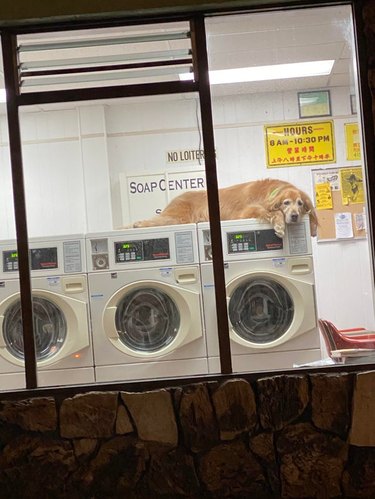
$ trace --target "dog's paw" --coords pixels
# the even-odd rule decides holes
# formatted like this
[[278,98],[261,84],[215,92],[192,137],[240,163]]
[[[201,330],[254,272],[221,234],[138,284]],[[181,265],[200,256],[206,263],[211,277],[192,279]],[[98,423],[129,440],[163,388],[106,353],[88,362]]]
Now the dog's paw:
[[142,220],[140,221],[134,222],[132,226],[134,228],[138,228],[151,227],[155,225],[148,220]]
[[275,232],[275,233],[278,237],[283,238],[285,234],[285,223],[282,222],[284,221],[278,221],[273,225]]
[[276,213],[272,218],[271,222],[273,226],[275,233],[278,237],[283,238],[285,234],[285,223],[284,219],[283,214],[279,213]]
[[274,226],[275,233],[279,238],[283,238],[285,234],[285,226],[275,225],[277,226]]

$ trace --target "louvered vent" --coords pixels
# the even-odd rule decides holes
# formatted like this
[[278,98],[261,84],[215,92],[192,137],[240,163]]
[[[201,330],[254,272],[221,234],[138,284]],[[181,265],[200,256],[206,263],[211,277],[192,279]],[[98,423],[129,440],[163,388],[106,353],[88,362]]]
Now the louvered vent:
[[179,75],[192,72],[192,58],[191,41],[188,23],[170,23],[155,25],[94,29],[17,36],[19,63],[19,80],[21,93],[71,89],[147,83],[156,83],[166,81],[176,81],[180,79]]

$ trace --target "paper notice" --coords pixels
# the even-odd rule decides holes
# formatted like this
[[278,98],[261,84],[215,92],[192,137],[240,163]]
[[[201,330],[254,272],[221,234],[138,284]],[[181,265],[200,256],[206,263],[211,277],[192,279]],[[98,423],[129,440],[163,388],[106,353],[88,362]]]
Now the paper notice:
[[342,202],[344,205],[351,204],[364,204],[364,189],[362,167],[356,167],[354,168],[344,168],[340,170],[340,178],[341,190]]
[[316,208],[319,210],[328,209],[332,209],[333,207],[332,195],[331,190],[330,184],[328,182],[326,183],[315,184],[315,188]]
[[339,213],[335,214],[335,219],[336,237],[337,239],[344,238],[352,238],[353,236],[353,231],[351,213]]
[[365,231],[366,229],[366,221],[365,214],[363,213],[355,213],[354,216],[355,223],[355,227],[357,231]]

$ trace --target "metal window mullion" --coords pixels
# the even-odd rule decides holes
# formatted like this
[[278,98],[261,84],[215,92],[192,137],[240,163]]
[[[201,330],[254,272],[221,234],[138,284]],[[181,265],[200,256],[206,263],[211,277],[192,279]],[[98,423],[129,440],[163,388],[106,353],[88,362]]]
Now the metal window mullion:
[[19,106],[23,106],[47,104],[63,102],[69,102],[95,100],[101,100],[119,98],[148,96],[151,95],[163,95],[181,93],[189,93],[198,91],[198,84],[193,81],[166,81],[168,82],[146,83],[142,84],[122,85],[103,87],[98,87],[82,88],[62,90],[54,90],[39,92],[26,92],[15,97]]
[[364,135],[363,146],[363,166],[366,176],[366,189],[368,216],[368,225],[367,229],[372,260],[372,264],[373,282],[375,279],[375,189],[375,148],[374,144],[373,101],[372,95],[368,85],[369,71],[367,54],[369,50],[365,35],[365,23],[363,17],[363,1],[352,3],[352,9],[355,33],[354,38],[356,43],[355,50],[357,54],[356,63],[357,66],[359,98],[362,104],[357,112],[361,121],[362,130]]
[[191,32],[195,78],[198,82],[199,94],[201,110],[202,130],[205,158],[206,179],[213,258],[213,263],[218,331],[221,371],[224,375],[232,373],[232,368],[227,309],[225,280],[222,245],[218,188],[214,135],[211,97],[208,70],[208,62],[204,16],[198,16],[191,21]]
[[31,283],[29,265],[29,255],[24,182],[21,138],[19,116],[19,110],[17,104],[17,97],[19,93],[17,62],[17,51],[16,36],[5,31],[1,35],[5,85],[7,97],[7,111],[13,191],[14,206],[17,240],[22,318],[25,365],[26,388],[37,388],[37,370],[33,323]]

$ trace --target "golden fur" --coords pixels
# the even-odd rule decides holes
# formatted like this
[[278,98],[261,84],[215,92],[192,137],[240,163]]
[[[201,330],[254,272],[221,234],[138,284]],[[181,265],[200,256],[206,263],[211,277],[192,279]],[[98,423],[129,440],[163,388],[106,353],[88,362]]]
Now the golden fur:
[[[309,214],[311,235],[315,236],[318,223],[316,213],[311,200],[308,195],[288,182],[276,179],[264,179],[235,185],[219,189],[220,220],[231,220],[255,218],[271,223],[279,237],[284,237],[285,225],[299,222],[304,214]],[[173,199],[160,214],[150,219],[136,222],[132,227],[142,227],[159,226],[209,221],[207,195],[206,191],[200,190],[187,192]]]

